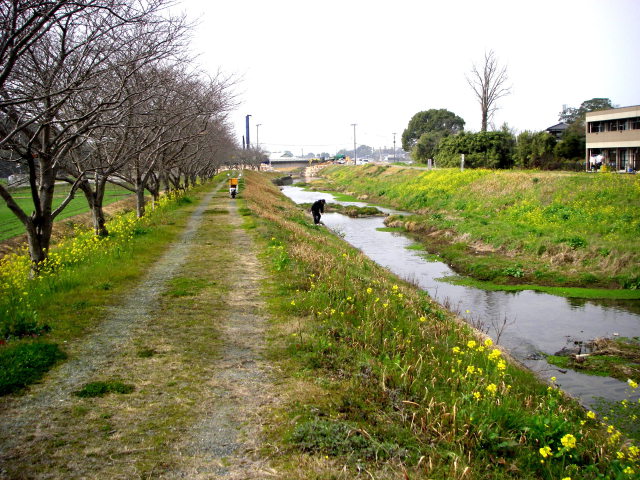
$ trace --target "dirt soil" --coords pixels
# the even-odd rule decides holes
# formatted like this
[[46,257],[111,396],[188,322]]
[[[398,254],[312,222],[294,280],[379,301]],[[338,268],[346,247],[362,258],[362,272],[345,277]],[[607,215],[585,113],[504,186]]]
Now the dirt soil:
[[[267,321],[260,286],[262,271],[251,236],[242,227],[236,201],[212,192],[196,207],[181,238],[168,249],[134,290],[109,310],[95,331],[76,345],[65,346],[70,359],[49,373],[43,381],[22,394],[0,398],[0,479],[45,478],[147,478],[232,479],[271,478],[278,475],[260,454],[265,409],[277,404],[272,365],[264,358]],[[72,394],[89,381],[117,377],[134,380],[135,393],[82,400]],[[168,297],[166,293],[175,278],[197,279],[198,275],[212,286],[193,298]],[[215,251],[222,251],[210,237],[216,231],[226,230],[233,240],[227,243],[224,254],[233,259],[233,269],[216,262]],[[135,354],[149,345],[154,355],[148,361]]]

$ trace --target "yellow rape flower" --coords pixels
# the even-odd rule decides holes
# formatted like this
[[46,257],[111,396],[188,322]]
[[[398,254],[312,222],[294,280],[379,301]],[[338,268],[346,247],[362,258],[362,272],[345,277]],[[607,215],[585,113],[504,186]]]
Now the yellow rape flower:
[[491,383],[486,388],[486,389],[490,394],[494,395],[497,391],[497,387],[495,384]]
[[475,348],[476,344],[477,343],[473,340],[471,340],[467,342],[467,347],[471,349],[474,348]]
[[539,449],[539,452],[542,457],[545,458],[549,457],[552,453],[552,451],[550,447],[548,446],[546,446]]
[[491,339],[490,338],[486,338],[488,339],[485,339],[484,344],[487,347],[489,347],[493,345],[493,343]]
[[588,411],[587,413],[587,417],[591,419],[595,419],[596,418],[596,414],[592,411]]
[[629,386],[633,389],[636,389],[638,387],[638,383],[631,379],[628,379],[627,382]]
[[569,449],[571,448],[575,448],[576,444],[576,438],[571,434],[566,434],[561,438],[561,442],[564,447]]

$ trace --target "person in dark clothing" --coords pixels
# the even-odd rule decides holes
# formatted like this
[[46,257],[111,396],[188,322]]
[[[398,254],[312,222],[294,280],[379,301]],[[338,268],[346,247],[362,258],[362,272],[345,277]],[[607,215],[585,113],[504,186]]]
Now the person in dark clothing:
[[320,222],[321,217],[321,213],[324,213],[324,207],[326,202],[325,199],[321,199],[314,202],[311,207],[311,211],[313,216],[314,222],[314,224],[319,224]]

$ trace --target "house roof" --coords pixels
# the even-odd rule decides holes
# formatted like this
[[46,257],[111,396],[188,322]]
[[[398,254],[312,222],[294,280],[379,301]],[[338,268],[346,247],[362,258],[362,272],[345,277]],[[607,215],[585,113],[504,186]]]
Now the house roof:
[[569,125],[563,122],[557,124],[547,128],[546,131],[550,131],[548,132],[555,131],[562,131],[566,130],[569,126]]

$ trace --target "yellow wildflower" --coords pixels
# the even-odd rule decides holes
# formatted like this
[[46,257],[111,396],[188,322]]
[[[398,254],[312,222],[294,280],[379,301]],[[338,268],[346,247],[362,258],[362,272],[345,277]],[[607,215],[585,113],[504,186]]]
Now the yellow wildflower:
[[545,458],[549,457],[552,453],[552,451],[550,447],[548,446],[546,446],[539,449],[539,451],[540,455]]
[[561,438],[561,442],[564,447],[569,449],[571,448],[575,448],[576,444],[576,438],[571,434],[567,434]]

